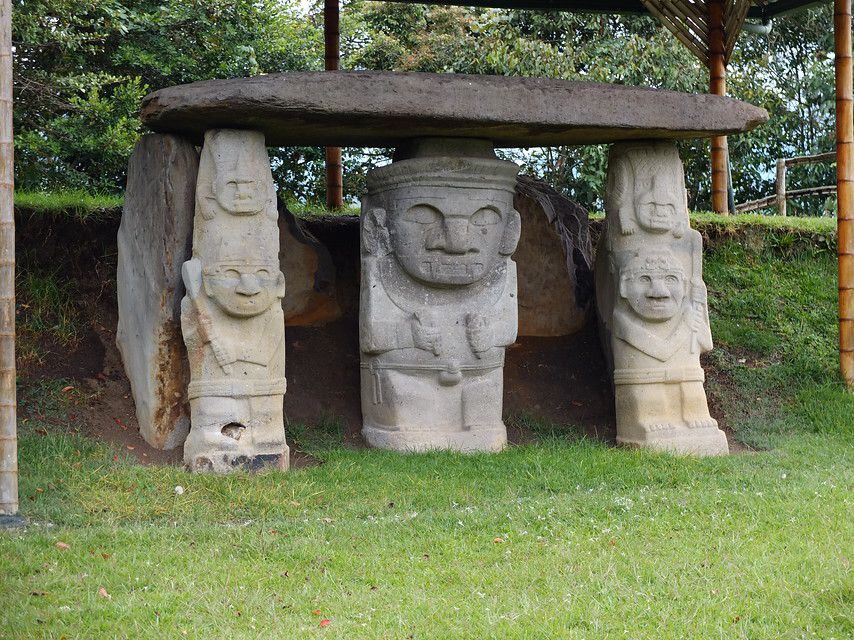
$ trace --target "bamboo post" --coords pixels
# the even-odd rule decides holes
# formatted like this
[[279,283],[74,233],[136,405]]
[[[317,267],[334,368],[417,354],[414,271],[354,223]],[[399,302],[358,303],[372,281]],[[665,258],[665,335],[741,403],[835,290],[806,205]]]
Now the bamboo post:
[[838,282],[840,371],[849,389],[854,389],[854,109],[852,81],[852,33],[851,0],[835,0],[834,15],[836,94],[837,177],[838,235]]
[[[340,21],[339,0],[325,0],[324,7],[324,33],[325,55],[325,70],[330,71],[339,71],[340,59]],[[343,177],[341,147],[326,147],[325,153],[326,167],[326,208],[333,210],[340,209],[343,205]]]
[[776,167],[776,203],[778,210],[778,214],[781,216],[787,216],[786,190],[786,177],[787,167],[785,159],[778,159]]
[[0,519],[4,519],[6,524],[17,519],[18,505],[16,395],[15,342],[15,251],[13,147],[12,124],[12,65],[11,0],[0,0]]
[[[710,93],[721,96],[726,95],[726,75],[724,17],[724,0],[709,0],[707,9],[708,13],[708,37],[710,80]],[[711,158],[712,170],[712,207],[715,212],[725,214],[729,213],[728,203],[727,170],[728,145],[726,136],[717,136],[712,138]]]

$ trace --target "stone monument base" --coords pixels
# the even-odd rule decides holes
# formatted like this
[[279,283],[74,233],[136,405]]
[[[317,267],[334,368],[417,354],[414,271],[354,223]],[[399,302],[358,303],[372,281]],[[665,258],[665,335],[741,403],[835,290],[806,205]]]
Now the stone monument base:
[[466,430],[453,432],[438,432],[434,429],[414,430],[393,430],[375,426],[364,425],[362,434],[366,441],[373,447],[404,452],[425,452],[435,450],[448,450],[466,453],[481,452],[499,452],[506,446],[507,440],[506,429],[502,423],[499,427]]
[[703,456],[724,455],[728,454],[728,444],[725,434],[719,429],[715,427],[707,427],[699,429],[693,429],[685,427],[680,427],[673,429],[658,431],[653,431],[637,437],[617,436],[617,443],[623,446],[637,447],[680,455],[692,455]]
[[277,444],[266,446],[248,442],[242,446],[236,441],[234,449],[225,451],[221,444],[215,447],[201,443],[191,441],[192,431],[185,445],[184,461],[188,468],[195,472],[206,472],[222,474],[239,470],[252,471],[258,471],[267,468],[285,470],[289,469],[289,447],[285,444]]

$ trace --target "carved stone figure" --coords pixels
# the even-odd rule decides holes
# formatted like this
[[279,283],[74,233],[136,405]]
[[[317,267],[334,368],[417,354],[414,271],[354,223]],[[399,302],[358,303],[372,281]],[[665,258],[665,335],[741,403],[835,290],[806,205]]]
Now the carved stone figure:
[[681,453],[719,454],[728,452],[726,438],[709,413],[699,355],[713,348],[708,316],[706,287],[702,279],[702,237],[690,228],[681,162],[673,143],[652,142],[616,144],[611,149],[606,203],[607,221],[597,258],[597,303],[604,346],[613,370],[618,442]]
[[372,446],[405,451],[420,451],[439,448],[466,451],[497,451],[506,444],[506,430],[502,418],[504,348],[516,341],[517,328],[516,269],[511,257],[520,236],[520,215],[512,208],[517,166],[495,158],[490,141],[422,139],[398,154],[392,164],[372,171],[368,176],[368,193],[363,202],[360,319],[363,434]]
[[279,241],[272,179],[262,136],[255,132],[215,130],[207,132],[199,169],[192,259],[184,263],[182,272],[187,295],[182,301],[181,324],[190,362],[191,379],[188,391],[191,413],[191,429],[184,448],[185,463],[194,470],[224,473],[238,467],[254,469],[265,464],[287,469],[289,451],[285,441],[283,417],[283,397],[286,390],[283,311],[280,303],[285,293],[285,278],[279,268]]

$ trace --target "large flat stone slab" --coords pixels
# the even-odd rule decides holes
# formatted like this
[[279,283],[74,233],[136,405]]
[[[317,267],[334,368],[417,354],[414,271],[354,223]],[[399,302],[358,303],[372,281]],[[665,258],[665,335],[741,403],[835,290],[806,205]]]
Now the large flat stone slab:
[[262,130],[269,146],[312,145],[370,146],[396,146],[403,140],[424,136],[486,138],[500,147],[544,146],[607,143],[622,140],[654,138],[669,139],[702,138],[751,130],[768,119],[766,110],[733,99],[704,94],[691,94],[618,85],[533,78],[444,74],[375,72],[309,72],[273,74],[248,78],[206,81],[161,89],[143,99],[141,119],[155,131],[182,134],[200,142],[205,130],[224,127]]
[[130,158],[125,202],[118,234],[117,292],[119,316],[116,341],[132,389],[141,436],[157,449],[172,449],[182,444],[189,430],[189,409],[186,390],[189,379],[186,352],[180,329],[180,303],[185,291],[181,279],[181,264],[190,257],[196,180],[199,160],[194,145],[185,139],[169,135],[150,134],[140,138]]

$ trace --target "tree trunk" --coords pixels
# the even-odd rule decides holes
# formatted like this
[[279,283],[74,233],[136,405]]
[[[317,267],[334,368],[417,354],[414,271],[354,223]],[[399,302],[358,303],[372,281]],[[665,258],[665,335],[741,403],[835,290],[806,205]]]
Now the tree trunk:
[[11,0],[0,0],[0,515],[14,516],[18,510],[16,411],[15,329],[15,248],[13,168],[12,95]]

